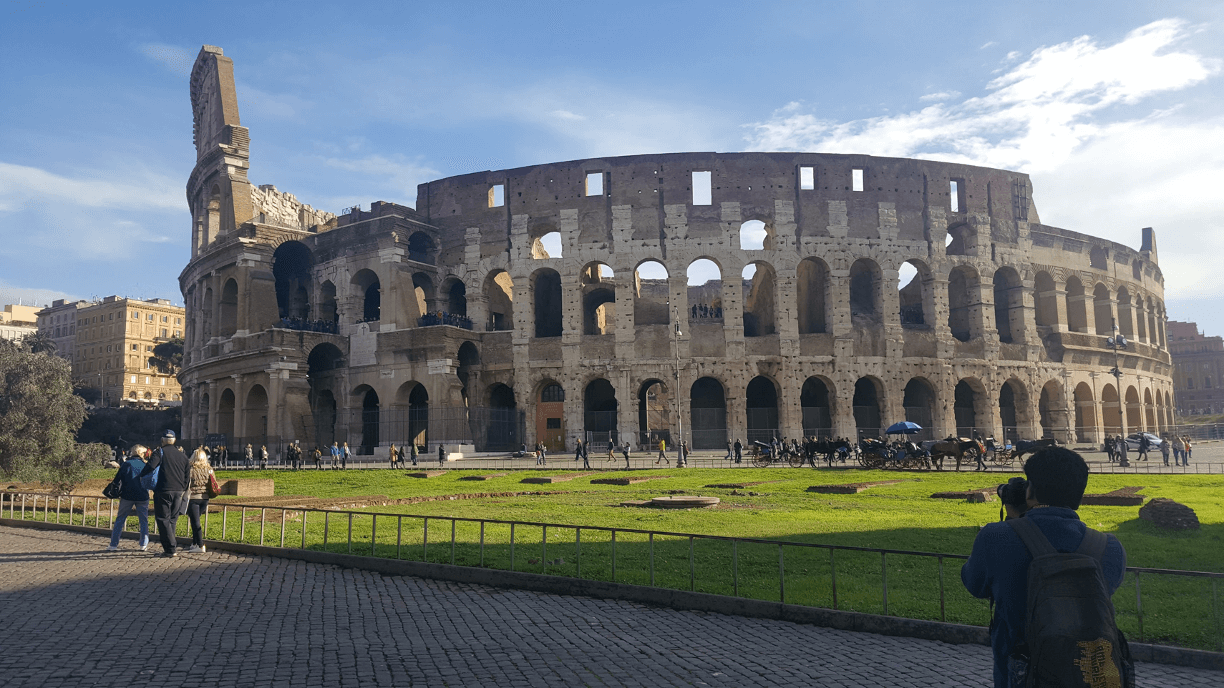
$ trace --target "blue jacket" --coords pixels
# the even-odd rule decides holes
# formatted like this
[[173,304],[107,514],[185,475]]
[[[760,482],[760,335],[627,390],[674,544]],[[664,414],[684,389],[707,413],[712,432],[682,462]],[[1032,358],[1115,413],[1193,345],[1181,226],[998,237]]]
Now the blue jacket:
[[143,460],[135,458],[129,458],[118,470],[116,477],[121,483],[120,498],[136,502],[148,502],[150,493],[141,486],[139,476],[146,464]]
[[[976,537],[971,555],[961,570],[962,583],[974,597],[994,599],[995,603],[995,618],[990,632],[994,657],[994,685],[998,688],[1007,688],[1007,657],[1023,639],[1027,602],[1027,574],[1032,558],[1023,542],[1008,524],[1001,522],[986,525]],[[1024,517],[1034,521],[1056,550],[1066,553],[1073,552],[1079,547],[1087,528],[1074,509],[1046,507],[1028,511]],[[1113,535],[1107,535],[1108,542],[1102,561],[1102,572],[1111,594],[1122,584],[1126,566],[1126,554],[1120,542]]]

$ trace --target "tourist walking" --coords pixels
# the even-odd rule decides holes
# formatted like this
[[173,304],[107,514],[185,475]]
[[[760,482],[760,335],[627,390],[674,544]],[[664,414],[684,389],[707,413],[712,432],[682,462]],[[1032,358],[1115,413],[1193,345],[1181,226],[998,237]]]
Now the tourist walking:
[[689,449],[687,440],[682,440],[678,446],[678,456],[677,467],[687,467],[687,460],[689,453]]
[[1170,448],[1170,443],[1166,437],[1161,441],[1160,449],[1164,465],[1169,466]]
[[658,445],[658,449],[659,453],[655,463],[659,464],[660,461],[664,461],[670,465],[670,460],[666,453],[666,444],[664,439],[660,439]]
[[177,541],[175,534],[178,520],[187,510],[187,493],[190,483],[191,464],[187,456],[175,445],[176,437],[172,430],[166,430],[161,437],[161,447],[151,454],[140,474],[142,479],[157,472],[156,483],[152,486],[155,516],[159,536],[163,549],[163,557],[176,557]]
[[628,470],[630,467],[630,461],[629,463],[631,449],[629,441],[625,441],[622,445],[621,449],[626,463],[625,468]]
[[445,449],[443,444],[439,444],[438,449],[438,457],[439,467],[444,466],[445,460]]
[[215,481],[214,472],[208,461],[207,453],[198,449],[194,452],[190,472],[190,480],[187,513],[192,533],[192,545],[187,551],[191,553],[202,553],[206,551],[203,541],[203,531],[201,523],[201,514],[206,514],[210,496],[210,485]]
[[316,470],[321,470],[322,466],[322,451],[317,445],[313,452],[313,460]]
[[389,454],[390,466],[393,470],[396,468],[398,460],[399,460],[398,451],[395,445],[392,443],[389,448]]
[[292,444],[290,444],[286,451],[286,457],[289,464],[294,465],[300,455],[301,450],[296,439]]
[[737,438],[734,443],[733,447],[734,451],[734,461],[738,464],[742,462],[742,454],[743,446],[740,440]]
[[1174,435],[1166,439],[1166,443],[1170,445],[1173,454],[1175,465],[1179,465],[1183,462],[1181,461],[1182,453],[1182,444],[1179,436]]
[[1119,467],[1129,467],[1128,454],[1129,448],[1126,441],[1120,434],[1115,437],[1115,448],[1118,458]]
[[607,455],[607,462],[615,462],[615,452],[617,445],[613,442],[609,440]]
[[142,551],[147,550],[149,542],[148,513],[149,491],[142,486],[139,477],[145,465],[144,458],[149,450],[142,445],[137,444],[131,448],[128,459],[120,465],[113,482],[120,482],[120,501],[112,528],[111,540],[107,551],[118,551],[121,534],[125,528],[128,517],[134,515],[138,517],[140,529],[139,547]]
[[590,469],[589,458],[589,444],[582,444],[581,446],[582,462],[583,460],[584,469]]
[[334,440],[329,450],[331,461],[331,469],[335,470],[339,469],[341,452],[337,443]]
[[268,465],[269,453],[266,445],[261,445],[260,456],[260,469],[266,469]]
[[1139,433],[1138,452],[1137,460],[1140,459],[1144,461],[1148,461],[1148,452],[1150,448],[1150,440],[1145,432]]
[[253,467],[253,463],[254,459],[253,449],[252,445],[248,443],[245,448],[244,463],[244,467],[249,470]]
[[346,471],[348,461],[352,455],[347,441],[344,441],[341,447],[341,469]]
[[1184,462],[1188,467],[1188,463],[1192,456],[1192,443],[1191,438],[1186,434],[1183,438],[1183,444],[1185,449],[1184,458]]
[[413,466],[417,466],[417,448],[414,441],[409,443],[409,450],[411,463]]
[[733,446],[732,442],[729,438],[726,443],[726,455],[724,459],[730,462],[733,458]]

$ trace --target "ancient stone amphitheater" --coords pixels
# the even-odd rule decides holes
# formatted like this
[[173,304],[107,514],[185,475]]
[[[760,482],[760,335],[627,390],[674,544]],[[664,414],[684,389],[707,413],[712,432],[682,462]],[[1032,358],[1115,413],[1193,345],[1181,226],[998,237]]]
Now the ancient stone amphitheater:
[[[1158,431],[1171,421],[1170,358],[1166,348],[1163,285],[1153,231],[1142,229],[1140,250],[1040,223],[1027,174],[924,160],[805,153],[687,153],[590,159],[463,175],[419,185],[415,209],[383,201],[336,216],[299,203],[292,195],[248,183],[249,133],[240,123],[231,62],[217,47],[203,48],[190,80],[198,161],[186,188],[193,222],[192,258],[179,279],[188,309],[183,428],[189,442],[224,433],[231,445],[348,442],[361,453],[385,454],[390,444],[463,445],[478,451],[503,451],[542,441],[557,451],[583,439],[645,444],[682,435],[697,447],[722,447],[730,439],[871,434],[898,420],[915,420],[929,437],[971,433],[1098,442],[1105,433]],[[1115,326],[1130,344],[1116,358],[1105,342]]]

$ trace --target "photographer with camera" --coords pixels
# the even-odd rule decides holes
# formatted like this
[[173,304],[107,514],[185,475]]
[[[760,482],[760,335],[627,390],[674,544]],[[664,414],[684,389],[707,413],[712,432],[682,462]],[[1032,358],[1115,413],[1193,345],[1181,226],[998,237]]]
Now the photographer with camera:
[[1085,671],[1121,677],[1120,686],[1133,686],[1133,667],[1125,639],[1116,627],[1111,595],[1122,583],[1126,562],[1125,550],[1115,537],[1089,529],[1076,515],[1087,484],[1089,466],[1077,452],[1051,445],[1038,451],[1023,465],[1028,481],[1017,477],[996,489],[1003,503],[1002,522],[985,525],[975,539],[971,556],[961,570],[962,583],[973,596],[992,600],[991,642],[994,658],[994,685],[998,688],[1023,685],[1031,673],[1034,685],[1080,685],[1089,678]]

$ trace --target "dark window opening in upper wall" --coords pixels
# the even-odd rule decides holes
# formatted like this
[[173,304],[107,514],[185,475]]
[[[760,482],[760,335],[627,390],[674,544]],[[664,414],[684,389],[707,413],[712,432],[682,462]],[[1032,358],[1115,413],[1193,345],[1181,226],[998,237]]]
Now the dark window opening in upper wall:
[[950,212],[964,212],[964,205],[963,194],[964,184],[962,180],[954,179],[950,181]]
[[815,188],[814,167],[806,166],[799,167],[800,177],[800,188],[803,190],[812,190]]
[[712,173],[709,171],[694,171],[692,174],[692,205],[712,205]]
[[852,170],[852,191],[860,192],[864,190],[864,169],[856,168]]
[[603,195],[603,172],[590,172],[586,174],[585,187],[585,196],[599,196]]
[[488,208],[503,207],[505,201],[504,196],[504,184],[497,184],[491,186],[488,193]]

